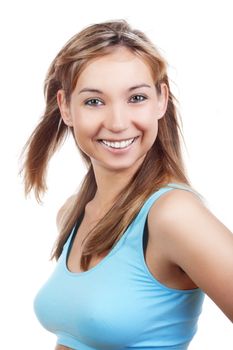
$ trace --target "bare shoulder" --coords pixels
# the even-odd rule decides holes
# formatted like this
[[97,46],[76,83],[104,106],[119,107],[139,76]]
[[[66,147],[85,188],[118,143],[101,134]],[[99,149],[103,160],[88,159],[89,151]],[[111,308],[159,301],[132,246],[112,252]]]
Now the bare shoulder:
[[183,218],[184,210],[186,215],[188,214],[192,215],[194,210],[198,210],[207,213],[209,211],[205,205],[203,200],[196,194],[188,190],[174,188],[174,189],[170,191],[163,194],[153,205],[149,213],[149,218],[156,218],[157,224],[159,221],[162,225],[163,220],[167,226],[170,222],[174,223],[174,220],[179,220],[179,213]]
[[58,211],[56,219],[58,229],[60,230],[61,227],[65,217],[66,217],[66,215],[72,208],[77,199],[77,194],[73,194],[75,195],[70,196],[61,207]]
[[[160,197],[151,208],[148,217],[148,223],[151,239],[158,242],[168,260],[182,269],[196,285],[209,295],[230,319],[233,320],[233,305],[232,301],[233,287],[233,234],[205,205],[201,199],[195,194],[187,190],[173,189]],[[228,286],[227,290],[222,286]]]
[[162,195],[152,206],[148,216],[148,220],[153,234],[153,231],[159,234],[166,235],[166,239],[170,238],[173,242],[179,240],[184,244],[197,238],[202,242],[206,240],[211,239],[215,236],[222,237],[226,236],[232,239],[232,234],[224,225],[208,208],[200,197],[193,192],[181,189],[174,189]]
[[[176,256],[176,250],[170,248],[174,247],[176,242],[179,241],[183,243],[193,235],[192,229],[196,228],[197,231],[200,224],[200,218],[204,219],[207,215],[211,215],[209,211],[205,206],[203,202],[198,195],[190,191],[176,188],[162,194],[155,202],[150,209],[148,216],[148,224],[151,241],[160,246],[168,260],[172,263],[179,265]],[[179,248],[177,252],[179,254]]]

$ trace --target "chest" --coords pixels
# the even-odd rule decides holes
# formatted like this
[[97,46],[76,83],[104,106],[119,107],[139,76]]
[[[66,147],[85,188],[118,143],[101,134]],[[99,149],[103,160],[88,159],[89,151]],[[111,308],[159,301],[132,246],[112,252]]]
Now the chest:
[[[158,280],[162,283],[171,288],[180,289],[191,289],[197,287],[189,278],[186,274],[181,271],[178,267],[173,265],[162,253],[163,250],[155,240],[150,239],[150,234],[148,225],[146,221],[142,237],[143,259],[148,269],[154,278]],[[98,219],[90,220],[84,216],[83,220],[75,233],[74,238],[71,242],[67,255],[67,259],[66,262],[68,270],[75,273],[82,273],[83,271],[81,267],[81,258],[83,250],[83,245],[84,241],[87,236],[89,231],[94,228],[98,221]],[[100,255],[93,255],[90,262],[88,270],[89,270],[95,267],[108,255],[110,251],[107,251]]]
[[[98,221],[97,219],[95,220],[89,220],[84,217],[80,225],[77,230],[77,232],[74,232],[74,238],[70,243],[70,244],[67,255],[67,267],[69,271],[76,273],[82,273],[83,271],[81,267],[81,258],[84,244],[89,232],[92,230]],[[96,255],[93,255],[89,265],[89,269],[90,269],[96,266],[109,252],[107,251],[100,256]]]

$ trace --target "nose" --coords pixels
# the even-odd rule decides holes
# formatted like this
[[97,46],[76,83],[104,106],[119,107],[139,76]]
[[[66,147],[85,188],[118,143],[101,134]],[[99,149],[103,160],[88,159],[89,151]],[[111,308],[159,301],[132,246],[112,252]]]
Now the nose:
[[127,112],[122,107],[118,105],[115,105],[111,107],[106,115],[105,120],[105,128],[112,132],[117,133],[121,132],[127,129],[129,125],[129,119],[127,115]]

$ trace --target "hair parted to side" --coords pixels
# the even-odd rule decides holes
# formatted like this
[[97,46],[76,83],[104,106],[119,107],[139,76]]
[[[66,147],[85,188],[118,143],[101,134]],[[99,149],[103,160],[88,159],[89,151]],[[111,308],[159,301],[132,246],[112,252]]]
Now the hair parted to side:
[[[165,82],[169,91],[169,99],[166,114],[158,122],[158,135],[152,147],[146,156],[142,164],[128,184],[117,197],[111,208],[86,237],[81,259],[81,268],[86,271],[93,255],[101,255],[107,252],[115,245],[141,208],[148,196],[169,182],[169,178],[175,178],[181,183],[191,186],[186,174],[181,152],[180,137],[183,136],[178,121],[174,97],[170,89],[166,63],[162,56],[145,34],[138,30],[133,30],[125,20],[116,20],[96,24],[88,26],[70,39],[57,55],[50,66],[45,80],[44,89],[46,104],[44,115],[24,147],[25,161],[23,167],[24,173],[25,189],[26,195],[33,189],[38,200],[46,188],[46,171],[48,163],[51,157],[61,144],[70,130],[74,136],[72,129],[68,128],[62,120],[57,102],[57,93],[59,89],[64,89],[66,100],[69,104],[70,98],[80,74],[91,59],[108,54],[117,45],[126,47],[145,61],[151,69],[156,89],[160,94],[160,84]],[[58,258],[74,224],[84,214],[85,206],[94,196],[97,188],[93,168],[89,157],[77,146],[87,167],[87,171],[72,207],[64,216],[60,234],[54,247],[52,257]]]

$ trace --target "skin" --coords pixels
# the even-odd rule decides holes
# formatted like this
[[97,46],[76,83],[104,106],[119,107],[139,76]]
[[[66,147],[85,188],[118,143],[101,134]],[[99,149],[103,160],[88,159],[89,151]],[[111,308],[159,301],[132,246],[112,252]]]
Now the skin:
[[[140,165],[156,138],[158,129],[158,120],[164,116],[167,105],[168,92],[165,83],[161,87],[161,95],[156,91],[150,69],[146,63],[125,48],[117,48],[111,54],[91,60],[80,76],[71,97],[70,104],[66,103],[63,90],[58,90],[57,99],[63,120],[69,126],[73,127],[76,140],[79,146],[90,158],[92,162],[97,184],[97,192],[92,201],[87,204],[85,211],[85,215],[75,239],[69,257],[68,266],[70,270],[78,272],[77,259],[81,254],[79,241],[77,237],[85,238],[86,230],[91,224],[90,218],[97,220],[108,208],[115,196],[132,176]],[[152,274],[161,282],[171,288],[182,289],[189,289],[199,287],[218,305],[229,319],[233,321],[233,234],[206,208],[201,200],[194,194],[187,191],[175,189],[165,194],[151,206],[148,217],[148,245],[145,255],[145,260]],[[113,153],[97,140],[126,140],[134,137],[138,137],[126,152]],[[59,226],[63,213],[71,207],[74,197],[70,197],[59,212],[57,219]],[[87,88],[96,89],[102,92],[79,91]],[[132,87],[145,84],[151,87],[142,87],[129,91]],[[70,349],[61,345],[57,345],[56,350]],[[172,178],[170,182],[180,182]],[[99,262],[94,260],[93,266]]]

